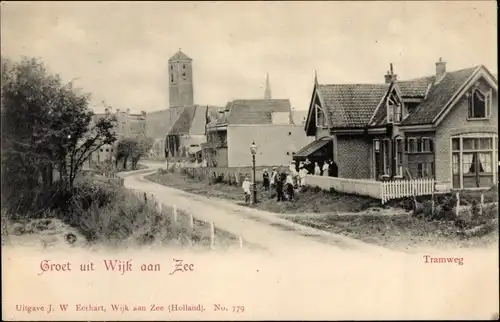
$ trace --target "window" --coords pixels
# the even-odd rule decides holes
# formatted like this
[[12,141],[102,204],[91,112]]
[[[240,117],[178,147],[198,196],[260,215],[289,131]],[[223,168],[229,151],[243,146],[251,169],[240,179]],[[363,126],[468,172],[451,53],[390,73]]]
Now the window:
[[182,74],[183,77],[186,77],[186,73],[184,71]]
[[393,121],[394,110],[394,106],[392,105],[388,105],[388,109],[387,116],[388,123],[392,123]]
[[391,140],[387,139],[386,138],[383,142],[383,150],[384,148],[383,159],[384,173],[385,175],[389,175],[391,174],[390,149],[391,144]]
[[407,152],[410,153],[414,153],[418,151],[418,139],[416,138],[408,138],[407,141]]
[[326,122],[326,119],[324,111],[317,105],[316,106],[316,126],[322,128],[326,127],[327,126]]
[[290,155],[289,151],[288,153],[287,151],[287,155]]
[[170,69],[173,70],[173,65],[170,65]]
[[175,76],[171,75],[171,83],[175,82],[174,81],[174,77]]
[[451,144],[452,150],[451,160],[452,166],[452,182],[453,188],[459,189],[464,188],[468,188],[487,187],[492,185],[495,181],[496,174],[495,153],[496,146],[492,143],[497,139],[493,137],[481,137],[465,136],[452,138]]
[[375,152],[380,152],[380,141],[378,140],[374,140],[374,148]]
[[434,176],[434,163],[432,162],[422,162],[417,164],[417,178],[433,178]]
[[289,137],[291,134],[291,132],[288,132]]
[[104,150],[107,152],[109,152],[109,149]]
[[397,123],[401,122],[402,116],[402,108],[401,104],[399,104],[396,106],[395,121]]
[[433,147],[433,141],[431,138],[425,137],[419,138],[415,137],[411,137],[407,139],[407,143],[406,152],[409,153],[428,153],[433,152],[434,148]]
[[101,147],[100,152],[103,152],[103,149]]
[[472,93],[468,97],[469,104],[468,117],[472,119],[479,118],[487,118],[491,116],[491,112],[492,90],[488,91],[488,93],[484,94],[477,88],[472,91]]
[[421,139],[421,152],[433,152],[433,142],[431,138],[429,138],[425,137]]
[[402,177],[403,175],[403,156],[404,148],[403,139],[401,138],[396,138],[395,144],[396,170],[396,176],[398,176]]

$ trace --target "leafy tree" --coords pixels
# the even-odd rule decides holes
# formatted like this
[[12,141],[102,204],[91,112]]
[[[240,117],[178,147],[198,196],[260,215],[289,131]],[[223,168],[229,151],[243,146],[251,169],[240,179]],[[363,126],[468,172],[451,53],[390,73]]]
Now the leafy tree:
[[4,176],[1,184],[11,188],[35,188],[41,184],[52,184],[52,168],[56,166],[60,173],[62,189],[73,187],[74,180],[81,167],[91,154],[102,146],[114,142],[116,138],[112,130],[114,122],[113,118],[105,118],[92,122],[93,113],[88,106],[90,96],[75,89],[72,83],[63,83],[59,76],[50,74],[41,60],[25,58],[18,62],[2,59],[1,77],[2,81],[2,168]]
[[123,160],[123,169],[127,170],[127,162],[130,158],[132,169],[136,169],[139,161],[141,157],[145,155],[152,147],[154,143],[154,139],[151,138],[144,135],[140,135],[134,138],[125,138],[119,141],[117,146],[116,159],[116,166],[118,167],[119,162]]
[[123,138],[118,142],[116,150],[115,164],[118,169],[118,166],[119,162],[123,160],[123,169],[127,170],[127,162],[130,157],[131,159],[132,153],[137,149],[137,145],[138,141],[133,138]]

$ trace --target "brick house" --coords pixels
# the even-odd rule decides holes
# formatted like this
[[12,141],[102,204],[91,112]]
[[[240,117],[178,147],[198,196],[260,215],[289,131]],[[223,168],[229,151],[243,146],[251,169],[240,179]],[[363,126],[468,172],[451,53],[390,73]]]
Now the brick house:
[[440,59],[436,64],[436,75],[409,80],[398,80],[392,69],[385,76],[385,82],[380,84],[345,84],[323,85],[315,81],[305,129],[308,136],[314,136],[316,140],[296,153],[297,159],[311,156],[334,159],[338,167],[339,177],[357,179],[388,179],[435,178],[437,188],[450,189],[465,189],[489,187],[498,181],[498,102],[497,79],[482,65],[450,72],[446,72],[446,63]]

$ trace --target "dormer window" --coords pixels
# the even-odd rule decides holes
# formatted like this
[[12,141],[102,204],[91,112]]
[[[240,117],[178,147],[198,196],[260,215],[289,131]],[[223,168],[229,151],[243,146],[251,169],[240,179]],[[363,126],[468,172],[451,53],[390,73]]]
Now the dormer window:
[[468,119],[474,119],[489,118],[491,115],[491,110],[492,92],[491,90],[484,94],[480,89],[476,88],[472,92],[468,97],[469,108],[468,111]]
[[323,128],[327,127],[326,118],[324,111],[317,104],[316,106],[316,126],[320,128]]

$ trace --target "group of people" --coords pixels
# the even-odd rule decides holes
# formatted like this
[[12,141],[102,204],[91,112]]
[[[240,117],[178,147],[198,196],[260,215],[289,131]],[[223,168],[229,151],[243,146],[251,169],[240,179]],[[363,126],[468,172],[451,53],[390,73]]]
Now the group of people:
[[[269,174],[267,169],[263,169],[263,187],[265,191],[275,190],[277,201],[294,201],[296,189],[302,188],[305,184],[305,179],[306,175],[310,174],[336,177],[338,173],[338,169],[336,163],[332,160],[324,161],[321,167],[318,162],[312,163],[308,158],[305,161],[298,164],[294,161],[291,162],[287,171],[279,171],[275,166]],[[251,184],[250,180],[247,176],[242,185],[245,196],[245,201],[249,203],[251,192]]]

